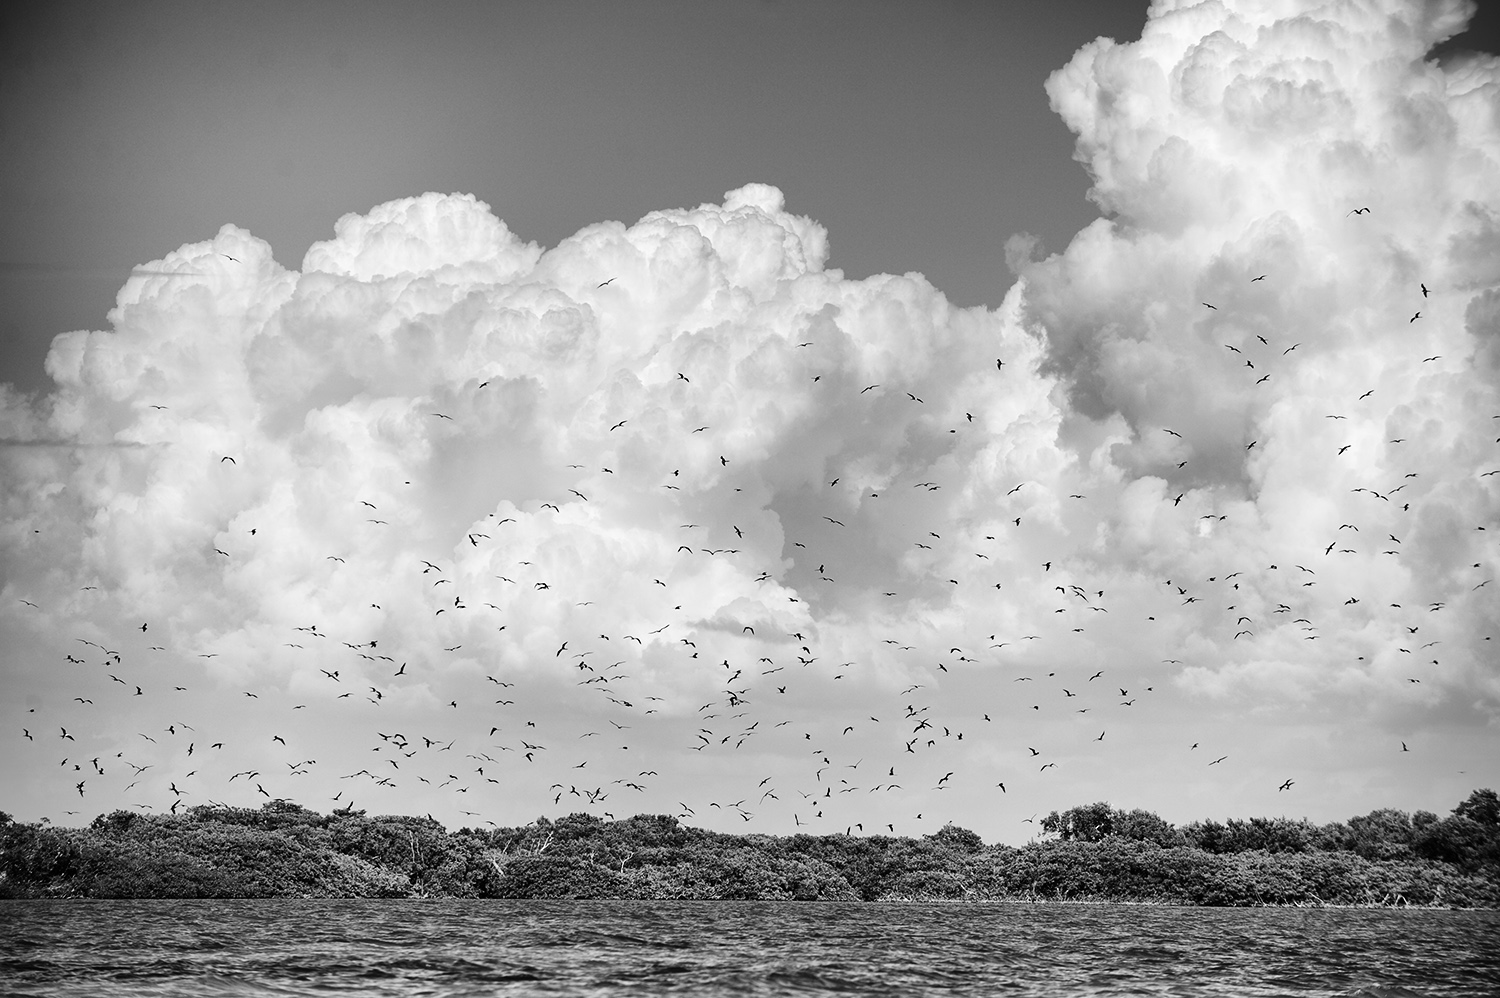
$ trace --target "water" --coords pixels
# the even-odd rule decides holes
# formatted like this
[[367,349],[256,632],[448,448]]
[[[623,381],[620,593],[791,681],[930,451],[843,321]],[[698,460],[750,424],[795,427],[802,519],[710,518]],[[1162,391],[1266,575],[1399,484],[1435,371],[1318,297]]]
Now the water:
[[356,901],[0,901],[0,995],[94,996],[171,995],[507,996],[536,995],[885,995],[1064,996],[1069,995],[1296,996],[1500,996],[1500,912],[1318,909],[1205,909],[1112,905],[845,904],[770,902]]

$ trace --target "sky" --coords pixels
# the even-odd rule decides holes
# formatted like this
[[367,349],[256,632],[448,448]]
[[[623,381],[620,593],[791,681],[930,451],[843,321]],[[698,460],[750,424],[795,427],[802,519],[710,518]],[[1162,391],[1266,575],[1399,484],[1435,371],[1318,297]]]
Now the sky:
[[68,825],[107,811],[292,800],[313,808],[433,815],[451,826],[518,825],[545,815],[665,813],[721,831],[923,834],[955,822],[994,842],[1027,842],[1046,813],[1101,799],[1176,821],[1278,814],[1329,822],[1383,807],[1443,812],[1500,774],[1500,84],[1490,25],[1465,2],[1164,2],[1132,11],[1119,4],[941,6],[452,6],[429,18],[403,6],[50,8],[3,31],[0,442],[0,809]]

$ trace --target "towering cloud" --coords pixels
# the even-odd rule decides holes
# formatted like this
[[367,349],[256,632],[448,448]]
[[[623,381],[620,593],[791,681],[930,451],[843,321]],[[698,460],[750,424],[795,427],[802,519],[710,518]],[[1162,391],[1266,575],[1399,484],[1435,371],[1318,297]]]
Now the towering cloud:
[[[1020,815],[1108,794],[1180,817],[1260,808],[1291,770],[1336,814],[1430,784],[1439,802],[1466,788],[1437,779],[1484,740],[1500,699],[1496,662],[1500,457],[1497,67],[1491,59],[1438,67],[1422,55],[1464,25],[1462,4],[1155,4],[1140,42],[1089,44],[1046,87],[1093,175],[1102,218],[1057,256],[1028,263],[998,309],[955,309],[919,274],[850,280],[830,267],[827,233],[757,183],[712,204],[588,227],[551,250],[523,242],[474,197],[424,194],[343,218],[294,272],[234,225],[147,266],[122,289],[107,331],[60,335],[48,360],[52,395],[3,401],[5,692],[38,766],[7,774],[7,790],[45,811],[74,793],[54,772],[55,725],[84,735],[66,750],[150,767],[125,797],[130,770],[97,776],[97,807],[256,797],[239,772],[264,770],[261,793],[319,804],[347,790],[367,807],[525,820],[540,809],[677,810],[707,822],[737,810],[767,829],[963,820],[992,837],[1016,837]],[[186,762],[183,738],[225,746]]]
[[[1500,488],[1497,414],[1495,205],[1498,201],[1495,59],[1477,58],[1446,68],[1422,60],[1428,49],[1462,29],[1467,5],[1378,3],[1305,5],[1156,4],[1139,43],[1093,42],[1047,82],[1053,106],[1079,135],[1079,154],[1096,179],[1093,197],[1110,216],[1093,224],[1061,255],[1025,268],[1027,317],[1046,331],[1046,370],[1065,379],[1072,408],[1092,427],[1112,420],[1124,430],[1110,457],[1134,481],[1127,489],[1183,497],[1180,509],[1207,516],[1234,510],[1180,544],[1156,535],[1143,555],[1161,570],[1233,565],[1266,607],[1282,600],[1314,609],[1323,632],[1316,650],[1286,644],[1266,662],[1263,624],[1254,650],[1225,651],[1196,676],[1281,686],[1292,670],[1302,683],[1372,683],[1413,672],[1402,635],[1444,636],[1439,667],[1422,675],[1493,716],[1497,688],[1494,592],[1473,589],[1496,574],[1493,530]],[[1317,571],[1317,588],[1292,602],[1285,584],[1290,561]],[[1115,525],[1122,538],[1140,527],[1126,513]]]

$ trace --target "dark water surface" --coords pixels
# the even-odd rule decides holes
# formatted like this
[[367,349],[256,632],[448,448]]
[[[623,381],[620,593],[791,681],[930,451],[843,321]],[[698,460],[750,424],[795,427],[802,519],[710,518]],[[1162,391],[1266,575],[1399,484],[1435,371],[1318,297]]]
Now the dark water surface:
[[1500,912],[1316,909],[1205,909],[1112,905],[858,904],[751,902],[289,901],[0,901],[0,994],[61,996],[212,995],[486,996],[491,995],[929,995],[1500,996]]

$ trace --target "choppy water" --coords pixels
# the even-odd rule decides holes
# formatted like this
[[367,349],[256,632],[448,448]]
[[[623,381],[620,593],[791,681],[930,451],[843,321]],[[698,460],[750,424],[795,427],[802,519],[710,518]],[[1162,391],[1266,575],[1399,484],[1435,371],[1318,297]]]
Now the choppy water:
[[471,995],[922,995],[1500,996],[1500,913],[1321,909],[1199,909],[1106,905],[876,905],[763,902],[272,901],[0,901],[0,994],[61,996],[246,995],[466,996]]

